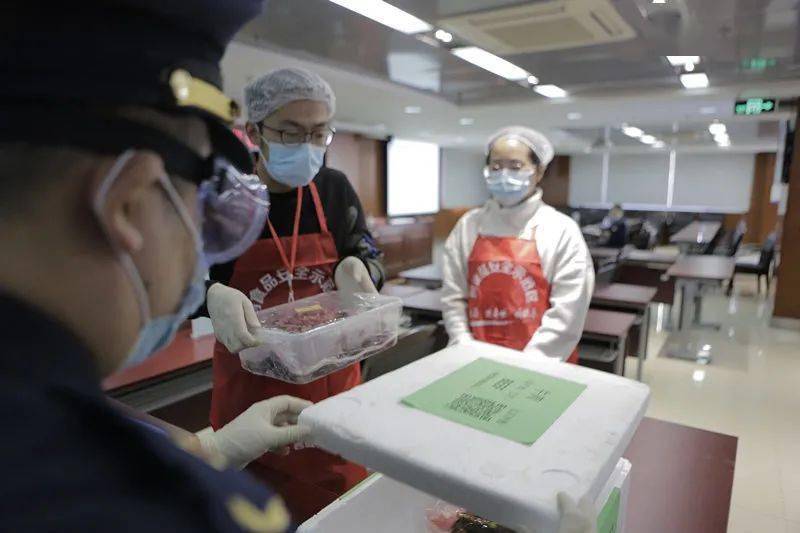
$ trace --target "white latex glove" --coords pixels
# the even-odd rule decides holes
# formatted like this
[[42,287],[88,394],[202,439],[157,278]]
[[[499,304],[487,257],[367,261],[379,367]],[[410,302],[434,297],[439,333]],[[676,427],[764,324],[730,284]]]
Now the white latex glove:
[[268,452],[277,452],[286,446],[303,440],[308,437],[308,430],[297,425],[298,415],[306,408],[312,405],[311,402],[289,396],[278,396],[254,404],[233,420],[217,431],[198,435],[204,452],[209,457],[222,457],[231,466],[241,468]]
[[216,338],[232,353],[237,353],[245,348],[257,346],[261,343],[251,332],[261,326],[252,303],[246,295],[235,289],[226,286],[220,283],[216,283],[207,290],[207,306]]
[[558,533],[596,533],[596,512],[592,503],[588,498],[584,498],[576,504],[574,500],[564,492],[558,492],[557,497],[558,506],[561,516]]
[[361,260],[356,257],[350,256],[343,259],[337,267],[334,276],[337,289],[340,293],[346,294],[365,293],[376,293],[378,292],[370,276],[367,268]]

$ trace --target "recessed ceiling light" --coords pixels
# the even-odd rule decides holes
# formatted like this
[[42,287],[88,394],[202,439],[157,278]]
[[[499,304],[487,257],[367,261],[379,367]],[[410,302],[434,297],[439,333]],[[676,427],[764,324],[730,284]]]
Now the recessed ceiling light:
[[693,72],[695,69],[695,64],[693,63],[686,63],[684,66],[685,71],[688,72]]
[[706,376],[706,374],[705,370],[694,370],[693,373],[692,378],[694,382],[703,382]]
[[644,131],[639,128],[634,127],[625,125],[622,129],[623,133],[629,137],[638,138],[644,135]]
[[458,57],[488,71],[511,81],[519,81],[527,79],[531,74],[519,67],[487,51],[477,47],[471,46],[471,47],[452,48],[451,52]]
[[569,120],[578,120],[582,118],[582,114],[578,112],[571,112],[567,114],[568,121]]
[[350,10],[403,33],[412,34],[426,32],[431,30],[432,26],[426,22],[382,0],[329,0],[333,3]]
[[647,144],[653,144],[657,142],[657,138],[651,135],[644,135],[639,138],[639,139],[642,143]]
[[403,111],[407,114],[420,114],[422,110],[421,107],[417,106],[406,106]]
[[726,125],[722,123],[717,122],[710,124],[708,128],[709,132],[713,135],[718,135],[725,134],[727,130]]
[[563,89],[555,85],[550,84],[548,85],[539,85],[534,87],[534,91],[546,97],[551,98],[562,98],[567,96],[567,92]]
[[704,115],[709,115],[714,114],[717,112],[717,108],[713,106],[704,106],[699,109],[699,112]]
[[434,35],[435,38],[444,43],[448,43],[452,42],[453,38],[452,34],[442,29],[438,29]]
[[529,75],[527,78],[527,82],[532,85],[536,85],[539,83],[539,79],[537,77],[533,75]]
[[682,66],[690,63],[695,64],[700,63],[700,56],[665,56],[672,66]]
[[687,73],[680,76],[680,80],[684,87],[688,89],[705,88],[709,86],[709,80],[708,76],[704,73]]
[[474,124],[475,120],[474,118],[468,117],[463,117],[459,120],[459,124],[463,126],[469,126]]

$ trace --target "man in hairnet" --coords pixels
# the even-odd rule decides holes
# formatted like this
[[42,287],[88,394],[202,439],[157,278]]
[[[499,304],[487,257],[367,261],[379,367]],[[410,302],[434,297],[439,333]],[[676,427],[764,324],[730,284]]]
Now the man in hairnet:
[[554,148],[547,138],[539,132],[523,127],[507,127],[494,134],[487,143],[484,176],[491,197],[484,206],[466,213],[458,222],[446,241],[443,275],[443,299],[445,324],[452,343],[474,339],[511,348],[536,356],[544,356],[577,363],[576,351],[593,291],[594,279],[593,263],[579,227],[573,220],[543,203],[540,183],[547,167],[554,157]]
[[252,162],[245,147],[228,128],[238,109],[221,91],[219,60],[233,34],[261,9],[258,0],[209,1],[165,5],[157,0],[100,0],[73,4],[13,2],[0,19],[0,39],[5,50],[13,50],[0,65],[0,221],[0,342],[0,428],[0,530],[18,532],[145,531],[196,532],[281,532],[290,527],[287,509],[269,490],[237,471],[223,470],[218,458],[237,468],[270,450],[278,451],[305,436],[296,419],[309,402],[282,396],[257,403],[217,431],[185,442],[212,460],[213,466],[175,446],[162,428],[137,421],[107,401],[99,380],[122,366],[138,363],[169,343],[179,325],[204,301],[206,264],[229,260],[254,241],[250,226],[264,224],[268,207],[266,186],[251,174]]
[[[358,363],[304,385],[292,384],[244,371],[236,353],[259,343],[252,333],[259,327],[256,311],[336,289],[346,293],[375,293],[384,281],[379,252],[368,230],[360,202],[344,173],[324,166],[325,153],[335,134],[331,122],[335,109],[335,97],[328,83],[315,73],[293,68],[273,71],[252,82],[245,90],[248,138],[260,149],[255,171],[270,190],[271,210],[257,241],[233,261],[211,268],[211,284],[207,293],[207,308],[218,341],[214,352],[211,420],[213,428],[222,427],[260,400],[281,395],[290,395],[316,402],[352,388],[362,381]],[[286,456],[266,455],[249,467],[251,472],[282,493],[294,516],[302,520],[315,514],[365,477],[365,469],[316,448],[292,449]]]

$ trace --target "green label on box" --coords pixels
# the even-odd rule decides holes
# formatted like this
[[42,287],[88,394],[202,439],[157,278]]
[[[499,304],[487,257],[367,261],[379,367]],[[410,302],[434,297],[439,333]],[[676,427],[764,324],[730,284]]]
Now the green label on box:
[[404,404],[442,418],[527,445],[533,444],[581,394],[586,385],[481,358],[438,380],[402,400]]
[[606,503],[598,516],[597,523],[597,529],[598,533],[616,533],[617,529],[621,494],[620,493],[620,489],[615,487],[610,494]]

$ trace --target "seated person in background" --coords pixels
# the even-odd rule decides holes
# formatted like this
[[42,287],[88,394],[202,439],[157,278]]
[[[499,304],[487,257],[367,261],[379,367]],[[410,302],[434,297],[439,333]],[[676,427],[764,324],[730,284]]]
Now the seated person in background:
[[627,243],[628,233],[624,210],[620,204],[615,204],[610,210],[608,215],[604,219],[601,224],[601,228],[607,236],[606,246],[618,248],[624,247]]

